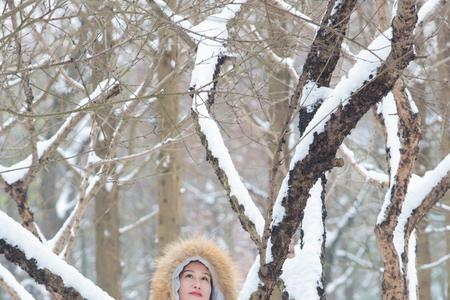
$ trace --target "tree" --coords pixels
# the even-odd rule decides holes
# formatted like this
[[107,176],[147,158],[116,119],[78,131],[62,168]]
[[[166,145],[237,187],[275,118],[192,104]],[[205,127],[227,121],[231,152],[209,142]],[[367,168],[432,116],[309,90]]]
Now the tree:
[[[0,213],[0,251],[6,260],[17,265],[50,292],[42,297],[77,299],[107,299],[111,298],[85,277],[95,278],[90,228],[97,227],[97,283],[117,298],[144,298],[156,249],[157,224],[152,217],[158,215],[163,222],[174,219],[175,228],[159,235],[160,244],[176,237],[183,212],[182,233],[208,231],[237,255],[254,260],[241,290],[240,299],[269,299],[278,289],[283,299],[365,298],[416,299],[415,231],[421,221],[444,196],[450,186],[450,160],[447,147],[437,151],[434,135],[444,144],[448,118],[443,101],[438,119],[423,111],[428,107],[415,84],[425,82],[423,92],[433,90],[422,78],[434,60],[444,66],[447,58],[437,57],[443,43],[429,42],[442,36],[428,25],[431,16],[444,6],[440,1],[399,0],[393,9],[384,2],[332,1],[205,1],[198,4],[149,0],[132,2],[78,3],[70,1],[8,1],[3,8],[0,47],[2,58],[0,64],[2,111],[0,181],[8,201],[13,200],[19,214]],[[50,164],[62,172],[53,185],[60,196],[56,206],[63,224],[52,239],[39,226],[43,214],[39,208],[36,184],[44,178],[42,170]],[[24,273],[1,267],[0,286],[14,298],[32,298],[38,293],[24,291]],[[102,259],[114,255],[118,267],[101,273]],[[172,153],[173,168],[164,168],[168,159],[161,159],[160,153]],[[176,208],[165,209],[162,204],[170,192]],[[422,34],[428,57],[414,43]],[[241,226],[249,234],[247,239],[229,229]],[[114,246],[100,247],[102,238],[115,240]],[[83,270],[83,275],[68,265],[68,261]],[[189,170],[179,183],[179,170]],[[96,214],[88,206],[96,200]],[[151,193],[164,184],[166,191]],[[440,239],[428,233],[431,242]],[[125,247],[117,252],[119,240]],[[445,91],[435,99],[447,97]],[[21,228],[11,216],[23,224]]]

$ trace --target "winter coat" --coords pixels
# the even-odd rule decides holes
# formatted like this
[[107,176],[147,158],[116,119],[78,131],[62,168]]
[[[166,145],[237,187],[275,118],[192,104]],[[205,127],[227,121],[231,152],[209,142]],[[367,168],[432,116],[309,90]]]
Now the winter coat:
[[180,284],[179,275],[185,266],[193,261],[199,261],[205,265],[209,270],[212,276],[212,281],[211,300],[237,300],[236,277],[235,269],[230,257],[212,241],[202,237],[203,238],[186,239],[171,243],[165,249],[162,256],[156,261],[156,268],[151,282],[150,295],[150,300],[179,300],[178,291]]

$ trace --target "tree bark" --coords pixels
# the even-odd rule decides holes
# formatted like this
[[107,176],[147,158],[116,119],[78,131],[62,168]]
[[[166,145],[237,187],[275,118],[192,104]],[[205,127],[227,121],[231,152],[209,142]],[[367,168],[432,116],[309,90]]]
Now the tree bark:
[[[419,224],[417,232],[417,259],[416,261],[418,266],[430,263],[431,261],[430,245],[429,238],[429,234],[424,232],[428,224],[427,219],[423,219]],[[431,273],[431,269],[424,269],[422,270],[418,270],[419,298],[421,300],[432,299],[431,286],[432,280]]]
[[4,255],[6,259],[15,264],[16,264],[31,276],[37,283],[44,284],[49,292],[54,293],[61,295],[66,299],[82,300],[84,299],[80,294],[80,293],[73,288],[65,286],[63,281],[61,277],[52,273],[47,269],[43,269],[38,266],[36,260],[27,258],[24,252],[23,252],[16,247],[10,244],[5,240],[0,238],[0,253]]
[[[177,239],[180,235],[182,218],[181,209],[181,196],[180,192],[181,184],[181,157],[180,150],[178,145],[173,144],[167,146],[160,151],[158,160],[159,162],[157,168],[158,174],[159,215],[158,240],[158,249],[160,253],[168,243]],[[177,95],[180,78],[177,74],[164,87],[164,95],[158,97],[159,129],[160,140],[164,140],[171,137],[177,133],[176,128],[179,111],[178,97]],[[178,62],[178,39],[174,36],[170,37],[170,30],[164,30],[160,35],[160,41],[163,50],[157,71],[160,81],[171,72]],[[177,1],[168,1],[167,4],[172,7],[175,7]]]
[[[109,188],[103,185],[95,197],[96,259],[96,266],[97,284],[103,289],[116,299],[121,299],[121,274],[119,237],[118,188],[111,183],[113,186]],[[113,134],[118,122],[111,110],[112,106],[106,105],[96,110],[95,120],[100,128],[104,138],[99,140],[94,151],[98,157],[106,158],[114,155],[116,153],[110,153],[110,149],[115,149]],[[98,8],[94,5],[99,11],[99,17],[103,40],[95,42],[94,47],[95,51],[99,53],[113,46],[114,42],[112,35],[112,12],[105,8]],[[107,52],[93,60],[93,72],[91,82],[95,87],[106,78],[110,78],[114,65],[112,52]]]
[[[284,175],[283,168],[285,169],[288,164],[289,151],[287,141],[285,141],[286,132],[288,132],[286,118],[289,114],[289,104],[290,76],[287,67],[283,67],[282,69],[271,72],[269,69],[269,96],[271,103],[269,110],[270,119],[270,137],[278,137],[269,141],[269,147],[272,154],[272,158],[269,164],[271,168],[269,172],[269,180],[268,184],[269,195],[268,202],[266,207],[273,205],[275,195],[275,191],[278,191]],[[269,32],[271,49],[279,56],[284,58],[288,56],[286,36],[282,29],[286,27],[283,21],[275,19],[271,23],[269,15]],[[274,290],[270,298],[272,300],[282,300],[282,293],[279,284]]]
[[[294,166],[289,175],[288,190],[287,195],[281,202],[286,212],[280,223],[271,230],[272,248],[273,261],[267,265],[267,272],[261,277],[266,285],[271,289],[286,257],[288,251],[280,245],[287,245],[301,220],[301,214],[305,206],[309,190],[322,173],[330,169],[336,165],[335,157],[337,149],[347,135],[365,113],[377,102],[390,91],[403,70],[413,58],[412,45],[412,34],[416,21],[415,3],[411,1],[401,1],[399,5],[398,15],[394,18],[393,41],[392,50],[385,62],[378,70],[377,75],[352,95],[346,105],[337,109],[325,126],[323,132],[315,135],[314,141],[310,144],[308,154]],[[259,289],[265,294],[265,287]]]
[[111,190],[107,190],[104,186],[96,195],[95,207],[96,253],[96,262],[97,284],[109,294],[117,300],[121,299],[121,266],[120,261],[119,224],[118,204],[119,200],[119,192],[117,187],[113,186]]
[[[450,152],[450,104],[447,97],[450,95],[450,88],[449,84],[450,80],[450,61],[445,63],[441,63],[438,67],[438,78],[443,81],[443,84],[439,84],[437,88],[439,100],[438,103],[439,110],[443,112],[443,116],[442,133],[440,143],[440,154],[443,156]],[[439,62],[449,57],[450,53],[448,46],[448,37],[450,34],[450,30],[449,26],[439,26],[439,33],[437,41],[438,43],[437,51],[441,53],[437,57],[437,61]],[[447,298],[450,297],[450,260],[446,262],[447,268]],[[446,247],[447,249],[446,253],[450,253],[450,234],[446,232]],[[450,12],[447,8],[441,16],[442,20],[447,20],[450,16]],[[446,212],[446,224],[450,224],[450,212]],[[450,205],[450,197],[447,193],[447,197],[443,201],[448,205]]]

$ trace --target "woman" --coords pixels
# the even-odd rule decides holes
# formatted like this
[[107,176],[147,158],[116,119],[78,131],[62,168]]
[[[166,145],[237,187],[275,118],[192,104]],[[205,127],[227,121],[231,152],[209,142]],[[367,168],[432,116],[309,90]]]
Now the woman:
[[168,245],[163,253],[163,256],[158,259],[156,265],[156,269],[151,283],[150,300],[234,300],[237,298],[236,279],[235,270],[230,257],[212,241],[205,238],[195,238],[193,239],[181,240]]

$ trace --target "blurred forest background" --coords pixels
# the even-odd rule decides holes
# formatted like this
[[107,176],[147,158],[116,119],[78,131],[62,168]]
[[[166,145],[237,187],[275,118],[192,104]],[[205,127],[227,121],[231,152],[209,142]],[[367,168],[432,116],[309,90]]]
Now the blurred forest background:
[[[189,87],[195,56],[195,45],[189,44],[177,28],[163,17],[153,1],[2,0],[0,20],[0,154],[1,176],[0,209],[46,240],[54,242],[55,251],[116,299],[146,299],[155,259],[166,244],[180,236],[202,234],[212,237],[231,253],[244,280],[257,252],[232,209],[225,191],[205,158],[205,151],[192,123]],[[267,1],[248,2],[228,25],[229,35],[227,46],[232,53],[223,66],[211,114],[219,125],[225,142],[244,183],[262,212],[267,208],[273,182],[279,182],[271,174],[277,143],[277,135],[283,128],[288,102],[315,35],[315,26],[320,23],[328,1],[308,0]],[[329,174],[325,196],[327,238],[324,265],[326,297],[330,299],[381,299],[382,264],[373,229],[388,185],[383,176],[369,177],[369,173],[387,174],[384,128],[375,109],[368,112],[346,139],[338,154],[346,163]],[[448,2],[443,1],[417,28],[415,43],[417,57],[404,72],[402,78],[420,112],[422,134],[414,172],[419,175],[436,166],[450,151],[450,84],[450,10]],[[418,228],[417,265],[421,299],[450,299],[450,196],[448,192],[431,210]],[[353,54],[362,50],[391,24],[393,1],[360,0],[352,13],[341,54],[330,84],[334,86],[354,63]],[[173,11],[195,24],[221,10],[228,0],[166,0]],[[0,263],[37,299],[49,299],[49,293],[19,268],[0,256]],[[298,115],[290,125],[277,176],[284,177],[299,136]],[[51,241],[73,210],[78,210],[70,229]],[[0,277],[0,300],[15,297]],[[50,139],[53,145],[42,153],[43,142]],[[292,13],[292,7],[309,17],[311,21]],[[29,172],[17,182],[13,179],[22,171]],[[32,161],[30,170],[22,162],[28,157]]]

